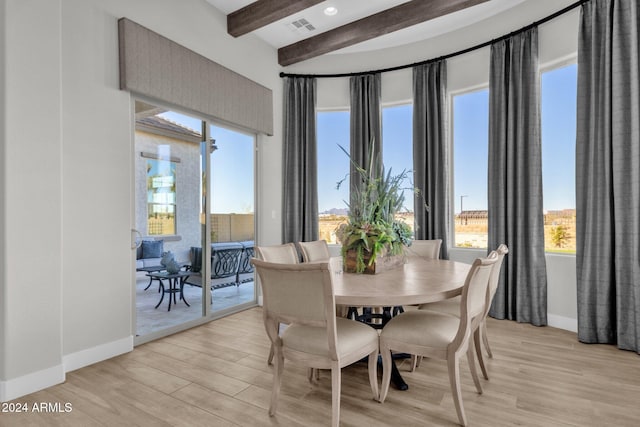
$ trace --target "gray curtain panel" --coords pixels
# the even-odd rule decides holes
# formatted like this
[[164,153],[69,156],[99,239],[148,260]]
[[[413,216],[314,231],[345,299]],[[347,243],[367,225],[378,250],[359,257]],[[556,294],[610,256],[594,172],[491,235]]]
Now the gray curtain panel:
[[[357,164],[363,166],[366,159],[373,155],[376,161],[375,165],[378,171],[382,166],[381,119],[381,77],[379,73],[364,75],[350,77],[350,152],[351,160]],[[355,189],[359,187],[361,181],[352,163],[350,167],[350,194],[353,195]]]
[[489,229],[488,240],[489,250],[504,242],[511,250],[503,265],[500,283],[491,307],[490,315],[495,318],[516,320],[539,326],[547,324],[547,282],[544,243],[544,229],[542,195],[540,108],[540,77],[538,69],[538,48],[537,27],[492,44],[491,49],[490,78],[488,194]]
[[578,57],[578,96],[576,162],[577,250],[576,256],[578,303],[578,339],[588,343],[615,343],[620,348],[640,352],[640,72],[639,48],[640,44],[640,9],[637,0],[594,0],[582,5]]
[[419,190],[414,199],[415,225],[415,239],[442,239],[441,254],[442,259],[448,259],[447,249],[450,238],[449,156],[448,151],[447,128],[446,60],[434,62],[413,67],[413,148],[414,186]]
[[315,78],[297,77],[285,77],[284,82],[284,131],[283,154],[283,243],[318,240],[318,205],[317,182],[316,103],[316,82]]

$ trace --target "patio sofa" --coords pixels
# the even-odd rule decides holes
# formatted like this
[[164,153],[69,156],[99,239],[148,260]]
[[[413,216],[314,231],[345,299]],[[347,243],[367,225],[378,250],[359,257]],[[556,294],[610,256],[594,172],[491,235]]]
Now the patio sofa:
[[[137,248],[136,257],[136,269],[147,267],[152,267],[161,265],[162,254],[167,250],[164,246],[164,242],[162,239],[144,238],[141,243],[141,245]],[[178,262],[185,263],[189,262],[189,250],[176,251],[172,250],[175,258]]]
[[[244,241],[242,242],[233,242],[211,243],[211,279],[210,284],[211,290],[232,286],[238,286],[242,283],[253,281],[253,267],[249,261],[254,254],[254,241]],[[186,279],[185,283],[197,286],[202,286],[202,277],[200,269],[202,257],[202,249],[199,247],[191,247],[189,254],[189,259],[191,263],[191,270],[194,274],[190,276]]]

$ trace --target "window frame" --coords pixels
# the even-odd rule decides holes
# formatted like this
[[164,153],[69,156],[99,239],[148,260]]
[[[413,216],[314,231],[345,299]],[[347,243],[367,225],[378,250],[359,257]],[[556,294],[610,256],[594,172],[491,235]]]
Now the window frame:
[[[351,111],[350,107],[339,107],[316,108],[315,116],[316,122],[316,159],[319,160],[319,151],[320,147],[319,142],[319,125],[318,127],[319,119],[319,114],[324,113],[348,113],[350,118]],[[320,182],[319,177],[317,177],[316,188],[318,199],[318,228],[319,238],[322,239],[320,225],[321,225],[320,210],[320,193],[319,188]],[[348,178],[349,170],[347,169],[344,176],[345,181],[341,185],[349,189],[349,182]],[[340,243],[336,239],[335,243],[331,238],[326,242],[331,246],[340,246]],[[320,167],[318,163],[315,170],[319,171]],[[345,149],[349,150],[349,145]],[[348,135],[349,139],[350,135]],[[347,199],[348,201],[348,194]]]
[[[578,56],[576,51],[570,54],[544,63],[539,66],[540,84],[540,99],[541,139],[541,144],[545,144],[542,140],[542,105],[543,101],[542,96],[542,75],[545,73],[569,66],[574,65],[578,66]],[[545,242],[545,255],[572,257],[576,257],[576,251],[572,252],[548,251],[546,241]],[[544,208],[544,185],[543,187],[543,210]],[[575,168],[575,155],[573,158],[574,166]],[[545,161],[543,157],[541,161]],[[544,173],[542,178],[544,181]],[[577,206],[576,209],[576,213],[577,215]],[[574,190],[575,192],[575,185]]]
[[[450,171],[450,193],[449,197],[451,202],[452,207],[449,220],[450,222],[451,237],[450,248],[457,250],[484,250],[487,248],[476,248],[472,247],[456,246],[456,232],[455,227],[456,223],[455,204],[456,199],[455,190],[455,160],[454,129],[455,125],[454,98],[461,95],[468,94],[485,90],[490,91],[489,82],[479,84],[451,91],[448,92],[447,99],[448,116],[449,120],[448,127],[448,143],[450,153],[448,166]],[[487,202],[487,213],[488,211],[488,200]],[[486,168],[488,172],[488,162]],[[488,144],[487,145],[487,154],[488,152]],[[487,190],[488,192],[488,183]],[[487,141],[488,142],[488,134]]]

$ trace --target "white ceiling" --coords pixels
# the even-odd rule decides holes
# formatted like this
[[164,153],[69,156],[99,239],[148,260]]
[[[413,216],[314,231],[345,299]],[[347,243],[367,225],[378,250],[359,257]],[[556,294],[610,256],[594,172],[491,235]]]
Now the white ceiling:
[[[252,32],[276,49],[313,36],[348,23],[409,1],[410,0],[328,0]],[[451,14],[441,17],[336,51],[331,53],[347,53],[374,50],[407,44],[424,40],[474,24],[522,3],[526,0],[491,0],[479,5]],[[205,0],[226,15],[254,2],[256,0]],[[303,18],[311,23],[316,29],[312,32],[296,30],[290,23]],[[330,6],[338,8],[338,13],[333,16],[326,16],[323,11]]]

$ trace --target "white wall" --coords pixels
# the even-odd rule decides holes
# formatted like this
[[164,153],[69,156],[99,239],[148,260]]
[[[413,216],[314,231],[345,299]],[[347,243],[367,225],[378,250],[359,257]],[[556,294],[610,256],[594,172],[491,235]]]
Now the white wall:
[[6,39],[4,57],[7,72],[2,81],[5,129],[3,199],[3,239],[8,250],[3,255],[2,315],[0,336],[4,360],[0,369],[0,401],[8,400],[63,381],[65,372],[132,349],[133,342],[132,291],[133,256],[130,231],[135,221],[133,205],[133,115],[129,93],[119,90],[117,19],[125,16],[273,90],[275,136],[259,136],[257,161],[264,178],[258,180],[258,241],[267,244],[279,242],[281,233],[281,87],[275,50],[251,35],[236,39],[227,35],[225,17],[203,0],[108,0],[4,0],[2,22]]
[[[466,29],[449,33],[427,41],[382,51],[327,55],[288,67],[284,71],[288,73],[307,73],[311,74],[336,73],[373,70],[418,62],[461,50],[501,36],[530,24],[570,4],[573,0],[530,0],[489,20],[478,23]],[[548,278],[548,324],[573,331],[577,330],[576,272],[574,256],[548,254],[546,258]],[[576,55],[579,9],[574,10],[539,27],[539,55],[541,68]],[[486,47],[448,60],[448,88],[450,92],[457,92],[484,85],[488,86],[490,48]],[[382,74],[382,102],[387,105],[402,102],[410,102],[412,97],[412,73],[410,69],[406,69]],[[327,78],[318,80],[318,108],[323,109],[343,109],[349,107],[349,93],[348,78]],[[449,250],[451,259],[470,263],[477,257],[486,255],[486,251],[454,248]]]
[[[0,83],[0,187],[0,223],[0,349],[8,348],[5,339],[5,330],[6,320],[5,318],[7,297],[5,291],[5,282],[7,281],[5,263],[5,216],[4,212],[5,202],[5,190],[6,175],[4,172],[6,169],[5,142],[6,138],[5,125],[5,85]],[[0,82],[4,83],[5,79],[4,75],[5,59],[6,54],[5,49],[5,28],[6,4],[2,1],[0,4]],[[4,352],[0,350],[0,380],[5,377],[6,368]]]
[[62,243],[62,137],[60,80],[61,76],[60,1],[6,1],[6,9],[3,15],[5,34],[5,88],[4,193],[3,201],[5,235],[3,307],[4,333],[4,382],[0,384],[0,393],[30,391],[27,382],[14,379],[26,377],[41,385],[62,380]]
[[6,251],[5,244],[5,188],[6,176],[5,172],[6,168],[5,144],[6,138],[5,115],[5,66],[6,62],[5,39],[6,20],[4,18],[6,15],[6,4],[3,0],[0,4],[0,83],[0,124],[0,202],[0,238],[0,382],[5,376],[6,368],[4,351],[1,350],[6,348],[5,333],[5,327],[6,323],[5,314],[7,309],[5,288],[6,278],[5,255]]

